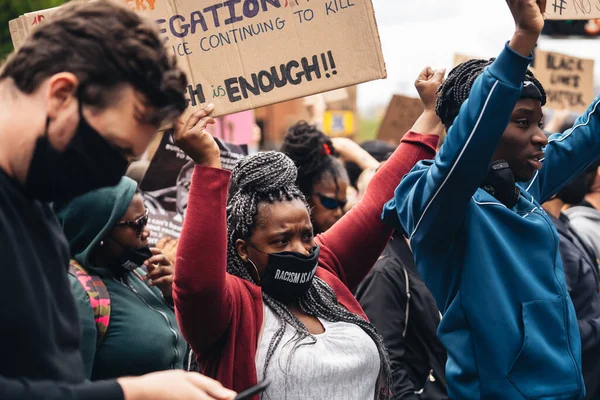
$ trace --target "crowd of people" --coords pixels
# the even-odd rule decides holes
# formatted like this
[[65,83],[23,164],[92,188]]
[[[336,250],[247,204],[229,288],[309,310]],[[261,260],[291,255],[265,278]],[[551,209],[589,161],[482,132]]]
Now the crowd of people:
[[[516,30],[496,59],[466,61],[448,72],[425,67],[415,82],[424,111],[397,146],[377,141],[358,144],[347,138],[329,138],[314,125],[301,121],[290,128],[279,151],[262,151],[242,158],[230,172],[221,165],[221,147],[207,131],[215,106],[208,104],[184,119],[186,78],[162,44],[156,27],[125,7],[101,0],[68,4],[32,34],[6,62],[0,73],[0,246],[6,258],[2,282],[0,399],[180,400],[185,399],[345,399],[600,399],[600,220],[600,97],[572,124],[562,111],[544,125],[545,89],[528,68],[544,22],[545,0],[507,0]],[[148,211],[135,179],[144,172],[129,168],[163,127],[189,158],[181,237],[163,239],[154,247],[149,247]]]

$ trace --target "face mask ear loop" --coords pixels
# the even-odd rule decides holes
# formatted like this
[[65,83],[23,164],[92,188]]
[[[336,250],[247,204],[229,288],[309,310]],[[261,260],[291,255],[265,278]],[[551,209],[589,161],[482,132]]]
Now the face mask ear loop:
[[47,116],[44,135],[46,137],[48,137],[49,133],[49,127],[51,120],[50,116]]
[[248,263],[250,263],[253,267],[255,270],[256,274],[258,278],[258,285],[262,284],[261,283],[261,278],[257,268],[255,264],[252,260],[248,259]]

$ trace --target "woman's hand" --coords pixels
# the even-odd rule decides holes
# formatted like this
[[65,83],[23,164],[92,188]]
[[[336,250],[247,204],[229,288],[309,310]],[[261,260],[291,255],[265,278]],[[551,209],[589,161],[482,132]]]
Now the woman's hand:
[[213,104],[209,104],[198,111],[194,112],[185,124],[180,122],[173,131],[173,138],[175,142],[196,164],[209,167],[217,168],[221,168],[220,151],[218,146],[214,139],[205,128],[210,124],[214,124],[215,121],[211,114],[214,109]]
[[172,289],[174,274],[174,268],[173,264],[165,254],[163,254],[161,250],[157,248],[151,248],[153,256],[144,262],[144,264],[148,270],[148,273],[145,278],[149,282],[148,285],[157,287],[162,293],[165,298],[168,299],[172,298]]
[[438,95],[438,91],[444,80],[446,69],[434,70],[428,66],[422,70],[422,71],[415,82],[415,86],[423,103],[425,111],[434,111]]
[[431,134],[441,136],[445,133],[445,129],[440,119],[437,115],[435,110],[438,94],[438,90],[444,81],[446,69],[433,70],[430,66],[424,68],[418,77],[415,82],[415,87],[418,92],[424,107],[423,113],[417,120],[411,129],[411,131],[422,134]]
[[170,260],[174,266],[176,259],[176,255],[178,244],[178,240],[167,236],[157,242],[156,247],[158,249]]

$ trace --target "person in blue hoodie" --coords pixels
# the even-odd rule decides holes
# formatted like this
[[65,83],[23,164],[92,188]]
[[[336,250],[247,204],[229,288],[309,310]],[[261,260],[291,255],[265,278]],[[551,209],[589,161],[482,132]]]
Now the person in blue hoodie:
[[436,110],[447,129],[446,141],[434,160],[421,162],[403,179],[391,201],[384,208],[383,218],[409,236],[418,269],[444,315],[437,333],[448,352],[446,373],[449,396],[455,399],[582,399],[585,394],[581,365],[581,346],[575,310],[569,297],[558,247],[558,235],[551,221],[540,205],[551,197],[595,160],[600,152],[600,120],[597,99],[571,129],[547,139],[540,128],[545,94],[542,86],[527,69],[544,21],[545,0],[508,0],[516,25],[515,34],[496,60],[491,61],[471,60],[455,68],[441,88]]

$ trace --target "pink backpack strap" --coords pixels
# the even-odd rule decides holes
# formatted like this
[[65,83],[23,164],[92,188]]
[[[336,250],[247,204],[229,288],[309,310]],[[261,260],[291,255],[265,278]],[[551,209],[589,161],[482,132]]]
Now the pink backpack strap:
[[94,275],[90,275],[76,260],[72,259],[69,266],[69,273],[77,279],[89,297],[91,308],[92,306],[97,332],[97,339],[96,348],[98,348],[106,334],[109,325],[111,309],[110,299],[108,290],[100,277]]

